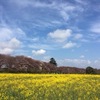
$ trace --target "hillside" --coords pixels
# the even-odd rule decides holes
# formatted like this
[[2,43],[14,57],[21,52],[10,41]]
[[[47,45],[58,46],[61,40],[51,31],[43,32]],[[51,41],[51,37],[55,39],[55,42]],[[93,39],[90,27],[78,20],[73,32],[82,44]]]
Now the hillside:
[[[59,67],[55,66],[52,64],[45,62],[33,59],[28,57],[22,56],[13,56],[0,54],[0,72],[14,72],[18,73],[16,72],[20,73],[18,72],[31,73],[85,73],[85,69],[81,68],[71,67],[65,66],[61,66]],[[100,70],[96,70],[97,73],[100,73]]]

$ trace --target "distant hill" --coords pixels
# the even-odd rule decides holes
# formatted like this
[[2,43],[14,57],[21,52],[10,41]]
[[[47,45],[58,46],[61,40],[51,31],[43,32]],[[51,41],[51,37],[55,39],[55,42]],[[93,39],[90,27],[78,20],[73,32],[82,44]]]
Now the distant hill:
[[[85,69],[81,68],[71,67],[66,66],[62,66],[58,67],[52,64],[45,62],[33,59],[28,57],[22,56],[13,56],[0,54],[0,72],[7,72],[18,73],[22,72],[27,73],[85,73]],[[97,73],[100,73],[100,70],[95,69]]]

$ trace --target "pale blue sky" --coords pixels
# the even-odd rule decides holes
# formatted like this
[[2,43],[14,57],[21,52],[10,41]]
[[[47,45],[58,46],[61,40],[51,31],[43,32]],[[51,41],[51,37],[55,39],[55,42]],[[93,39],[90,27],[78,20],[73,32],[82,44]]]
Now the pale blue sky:
[[36,59],[44,61],[49,61],[50,58],[53,57],[57,60],[58,65],[59,65],[81,67],[87,68],[85,67],[90,66],[91,66],[95,68],[100,68],[100,52],[99,54],[100,48],[100,0],[0,0],[0,53],[4,54],[17,55],[23,55],[31,57],[34,59]]

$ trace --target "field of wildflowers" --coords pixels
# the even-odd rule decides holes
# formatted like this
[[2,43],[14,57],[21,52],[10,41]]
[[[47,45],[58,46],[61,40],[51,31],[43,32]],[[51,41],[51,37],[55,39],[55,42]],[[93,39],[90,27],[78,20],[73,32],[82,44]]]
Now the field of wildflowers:
[[0,74],[0,100],[100,100],[100,75],[90,75],[66,74]]

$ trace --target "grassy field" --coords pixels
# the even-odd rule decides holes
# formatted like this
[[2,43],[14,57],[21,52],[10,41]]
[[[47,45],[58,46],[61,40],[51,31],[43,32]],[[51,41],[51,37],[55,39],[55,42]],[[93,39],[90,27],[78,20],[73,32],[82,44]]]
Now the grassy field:
[[69,74],[0,74],[0,100],[100,100],[100,75],[81,75],[75,74],[77,75],[71,74],[73,75]]

